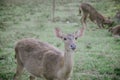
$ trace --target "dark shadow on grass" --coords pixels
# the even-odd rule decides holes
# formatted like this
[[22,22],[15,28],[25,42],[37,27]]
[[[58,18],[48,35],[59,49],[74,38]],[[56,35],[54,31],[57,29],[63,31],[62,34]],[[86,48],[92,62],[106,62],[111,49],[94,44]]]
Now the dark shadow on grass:
[[5,55],[1,55],[0,58],[0,60],[5,60],[6,58],[6,56]]
[[113,80],[120,80],[120,68],[115,68],[114,70],[114,74],[115,74],[112,79]]
[[10,72],[8,73],[0,73],[0,80],[12,80],[14,73]]
[[115,68],[114,71],[115,74],[120,77],[120,68]]

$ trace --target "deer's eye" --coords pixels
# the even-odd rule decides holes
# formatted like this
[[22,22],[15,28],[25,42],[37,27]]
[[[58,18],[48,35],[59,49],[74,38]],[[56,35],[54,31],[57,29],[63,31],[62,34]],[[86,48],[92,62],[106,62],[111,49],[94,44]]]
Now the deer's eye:
[[67,40],[67,38],[64,38],[64,40]]
[[75,40],[77,40],[77,37],[75,37]]

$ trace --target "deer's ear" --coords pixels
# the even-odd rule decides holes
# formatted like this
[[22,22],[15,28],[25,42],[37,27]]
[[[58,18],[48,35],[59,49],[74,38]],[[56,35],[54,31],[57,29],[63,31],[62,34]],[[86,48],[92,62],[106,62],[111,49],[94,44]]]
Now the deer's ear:
[[62,38],[62,30],[61,32],[60,28],[56,27],[55,29],[55,33],[56,37],[61,38]]
[[77,38],[83,36],[84,32],[85,27],[84,29],[84,27],[75,32],[76,39]]

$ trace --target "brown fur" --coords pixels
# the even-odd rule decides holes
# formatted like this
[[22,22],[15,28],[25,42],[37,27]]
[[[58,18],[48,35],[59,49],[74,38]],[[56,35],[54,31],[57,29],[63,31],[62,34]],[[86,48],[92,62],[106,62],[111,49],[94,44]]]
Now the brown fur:
[[66,35],[61,32],[60,29],[56,28],[56,36],[64,41],[65,45],[65,52],[62,52],[53,46],[47,43],[39,41],[40,40],[30,38],[24,39],[18,41],[15,47],[15,53],[17,61],[17,68],[16,73],[13,80],[18,80],[18,78],[21,74],[24,67],[30,74],[31,72],[30,80],[35,80],[35,77],[44,77],[48,80],[68,80],[72,71],[73,63],[73,49],[75,49],[75,39],[78,37],[82,36],[83,30],[85,29],[81,29],[78,33],[72,34],[68,34]]
[[117,25],[117,26],[110,28],[109,27],[109,32],[111,32],[113,36],[120,36],[120,25]]
[[82,16],[81,21],[83,25],[84,23],[86,27],[86,19],[88,18],[93,22],[98,25],[99,28],[104,28],[104,24],[106,24],[110,26],[113,24],[113,21],[112,21],[108,19],[107,19],[103,16],[97,11],[96,10],[96,9],[89,4],[87,3],[82,3],[79,8],[79,13],[80,15],[82,11]]

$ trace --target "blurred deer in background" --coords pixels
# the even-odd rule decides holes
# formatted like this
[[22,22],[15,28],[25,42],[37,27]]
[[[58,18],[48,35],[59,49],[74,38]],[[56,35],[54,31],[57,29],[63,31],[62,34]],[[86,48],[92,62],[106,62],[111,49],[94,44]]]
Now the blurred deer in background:
[[47,43],[39,41],[40,40],[30,38],[24,39],[18,41],[15,47],[15,56],[17,60],[17,66],[16,73],[13,80],[18,80],[18,79],[22,72],[24,67],[31,75],[30,76],[30,80],[35,80],[35,77],[45,77],[46,80],[69,80],[73,67],[73,53],[76,48],[76,45],[75,40],[77,40],[77,38],[82,36],[84,31],[84,28],[83,28],[79,30],[75,33],[71,34],[65,34],[58,28],[56,28],[55,31],[57,37],[61,39],[64,43],[65,50],[66,51],[62,52],[53,46]]
[[120,37],[120,25],[117,25],[117,26],[109,28],[109,32],[111,32],[113,37],[117,38]]
[[[108,26],[111,26],[113,24],[113,21],[109,19],[107,19],[103,16],[98,11],[96,11],[96,9],[89,4],[88,3],[81,3],[80,7],[79,7],[79,14],[81,14],[82,15],[81,21],[82,25],[86,26],[86,21],[88,17],[93,22],[98,25],[99,28],[104,28],[104,25],[107,24]],[[82,14],[81,13],[82,13]]]

